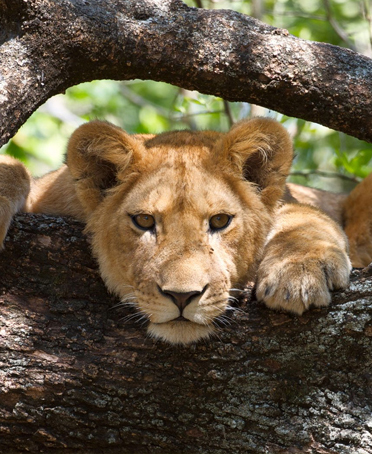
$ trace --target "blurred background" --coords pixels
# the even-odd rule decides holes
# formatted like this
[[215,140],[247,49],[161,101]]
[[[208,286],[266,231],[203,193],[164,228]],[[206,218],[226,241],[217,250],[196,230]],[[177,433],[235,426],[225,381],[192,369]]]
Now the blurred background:
[[[52,98],[35,112],[9,143],[0,149],[0,153],[7,153],[23,161],[30,169],[34,176],[39,176],[60,166],[63,161],[67,140],[75,128],[86,121],[94,119],[105,119],[123,128],[130,133],[157,133],[173,129],[211,129],[227,131],[232,123],[251,116],[270,116],[282,122],[293,137],[296,155],[290,180],[297,183],[338,192],[348,191],[359,181],[372,171],[372,145],[316,124],[293,118],[247,103],[228,103],[219,98],[192,92],[166,84],[149,81],[131,81],[121,82],[102,80],[74,86],[61,95]],[[268,24],[287,29],[292,34],[303,39],[325,42],[349,48],[372,57],[372,1],[364,0],[186,0],[187,5],[213,9],[232,9],[255,17]]]

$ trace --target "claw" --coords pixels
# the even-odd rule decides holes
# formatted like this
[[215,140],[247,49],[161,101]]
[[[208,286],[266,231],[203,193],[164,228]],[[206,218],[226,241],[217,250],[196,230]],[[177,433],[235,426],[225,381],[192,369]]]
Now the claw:
[[265,290],[264,296],[266,297],[271,296],[272,290],[272,286],[270,286],[268,285]]
[[307,306],[308,306],[309,296],[308,290],[304,290],[303,292],[302,290],[302,297],[303,303]]

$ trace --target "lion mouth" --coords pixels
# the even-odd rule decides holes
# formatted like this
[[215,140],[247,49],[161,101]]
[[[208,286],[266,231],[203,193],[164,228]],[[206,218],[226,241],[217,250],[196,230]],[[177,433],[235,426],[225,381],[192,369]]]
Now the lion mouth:
[[185,318],[184,316],[180,315],[180,316],[170,321],[175,322],[190,322],[188,323],[192,322],[190,320]]
[[151,322],[152,324],[157,325],[162,325],[177,322],[185,322],[198,324],[199,323],[190,320],[186,318],[182,315],[178,316],[178,317],[167,321],[161,322],[155,323],[157,322]]

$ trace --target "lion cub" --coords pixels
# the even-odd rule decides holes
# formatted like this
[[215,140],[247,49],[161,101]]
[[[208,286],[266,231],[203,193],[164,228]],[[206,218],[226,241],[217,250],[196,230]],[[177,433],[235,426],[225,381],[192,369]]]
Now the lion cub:
[[[93,121],[78,128],[69,141],[66,166],[37,180],[32,179],[22,164],[7,156],[0,156],[0,245],[2,245],[12,217],[18,211],[74,216],[86,223],[86,230],[92,238],[92,249],[99,263],[101,274],[108,288],[123,300],[134,300],[138,311],[148,316],[148,333],[171,343],[187,344],[209,336],[214,330],[215,322],[229,306],[230,289],[243,287],[248,281],[257,280],[257,297],[273,309],[282,309],[300,314],[311,306],[326,306],[331,301],[330,290],[347,286],[351,267],[346,236],[340,225],[325,213],[309,205],[283,202],[285,197],[295,203],[296,194],[314,205],[328,205],[318,196],[304,196],[295,184],[286,188],[285,181],[290,169],[293,156],[291,141],[283,126],[270,119],[254,119],[238,123],[227,133],[177,131],[156,135],[129,135],[118,127],[105,122]],[[358,209],[358,198],[366,197],[362,186],[347,199],[342,196],[337,203],[340,218],[349,232],[353,258],[358,266],[367,264],[371,259],[372,251],[365,248],[366,232],[370,232],[370,216],[361,229],[352,219],[363,216]],[[361,184],[372,186],[370,180]]]

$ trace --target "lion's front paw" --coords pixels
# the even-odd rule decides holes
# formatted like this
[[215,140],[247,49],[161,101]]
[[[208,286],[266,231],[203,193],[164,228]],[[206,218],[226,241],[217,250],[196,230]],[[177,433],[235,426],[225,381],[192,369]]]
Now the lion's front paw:
[[327,306],[331,300],[330,290],[347,287],[351,268],[351,264],[346,252],[331,245],[318,258],[313,254],[307,256],[301,252],[289,254],[284,253],[278,254],[268,252],[261,263],[258,271],[256,293],[259,300],[265,302],[268,307],[275,309],[283,309],[300,315],[312,305],[317,306]]
[[3,248],[4,246],[4,241],[12,219],[12,212],[11,208],[10,203],[5,197],[0,196],[0,252]]

